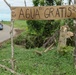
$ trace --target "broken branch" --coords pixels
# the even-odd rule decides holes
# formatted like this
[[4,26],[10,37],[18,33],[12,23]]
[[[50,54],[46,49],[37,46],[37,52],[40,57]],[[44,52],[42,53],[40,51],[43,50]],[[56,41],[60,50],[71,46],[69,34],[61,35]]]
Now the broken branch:
[[17,72],[16,72],[13,70],[9,68],[4,65],[0,64],[0,67],[7,70],[8,71],[9,71],[14,74],[19,75],[24,75],[22,74],[21,74]]
[[11,7],[11,5],[5,0],[4,1],[9,7],[10,9]]
[[49,51],[54,44],[54,43],[48,47],[44,52],[45,52]]
[[40,57],[42,54],[43,53],[39,51],[35,51]]
[[26,6],[26,0],[24,0],[25,8]]

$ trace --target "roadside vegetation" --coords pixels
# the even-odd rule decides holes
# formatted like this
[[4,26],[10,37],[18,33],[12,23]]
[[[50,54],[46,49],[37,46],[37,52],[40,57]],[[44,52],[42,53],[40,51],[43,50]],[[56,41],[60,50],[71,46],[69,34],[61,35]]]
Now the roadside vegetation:
[[[16,28],[19,29],[17,28],[25,30],[27,26],[27,24],[25,20],[17,20],[15,21],[14,22],[14,28]],[[7,25],[11,26],[11,22],[9,21],[2,21],[2,23]]]
[[[16,64],[15,68],[16,67],[15,69],[16,71],[25,75],[75,75],[76,73],[75,69],[74,68],[74,64],[73,53],[74,47],[70,46],[68,46],[62,49],[62,51],[66,52],[61,54],[60,55],[57,51],[57,47],[55,44],[54,48],[47,52],[42,54],[41,56],[39,55],[35,52],[36,50],[39,51],[43,51],[46,49],[42,47],[39,48],[37,47],[34,48],[28,47],[30,49],[26,49],[25,45],[23,44],[24,42],[23,38],[24,39],[28,37],[26,36],[31,36],[28,33],[28,29],[27,24],[26,26],[26,21],[22,22],[24,21],[15,21],[14,27],[15,26],[16,26],[20,28],[18,29],[26,28],[24,29],[26,29],[27,27],[27,31],[25,30],[16,38],[15,38],[14,42],[18,42],[21,44],[18,44],[14,43],[15,53],[15,66]],[[10,59],[11,55],[11,48],[10,41],[6,42],[8,43],[3,43],[0,47],[0,64],[2,64],[8,66],[10,68],[11,68],[10,61],[11,57]],[[0,74],[3,75],[11,75],[11,73],[4,69],[0,68]],[[21,23],[21,25],[25,26],[21,28],[22,27],[20,27],[19,26],[20,22]],[[7,22],[4,23],[6,24],[9,22],[5,23]]]
[[[73,55],[74,49],[74,42],[73,37],[69,39],[68,40],[66,47],[62,48],[61,47],[61,51],[60,54],[57,50],[59,35],[59,31],[61,26],[65,25],[67,22],[67,26],[68,24],[70,28],[70,31],[74,31],[73,26],[73,19],[66,19],[62,20],[55,20],[49,21],[51,20],[47,21],[39,20],[40,21],[34,20],[34,21],[32,20],[28,21],[22,20],[24,21],[20,20],[16,20],[14,23],[14,28],[19,29],[17,30],[22,30],[22,31],[18,36],[14,38],[14,47],[15,55],[14,53],[15,57],[14,55],[15,63],[15,71],[21,74],[28,75],[76,75],[76,70],[74,68],[74,59]],[[11,67],[11,63],[10,58],[11,60],[11,48],[10,39],[9,41],[4,43],[0,45],[0,64],[2,64],[8,66],[10,69]],[[55,5],[54,4],[53,0],[47,0],[46,4],[44,2],[44,0],[33,0],[33,2],[35,6],[41,5],[45,6],[43,5]],[[0,68],[0,75],[14,75],[12,74],[8,71],[5,69]],[[52,48],[51,48],[46,52],[44,52],[53,42],[54,44]],[[5,21],[2,22],[2,23],[7,25],[11,25],[11,22]],[[57,1],[58,0],[55,0],[57,5],[61,5],[61,0]],[[37,53],[36,51],[42,52],[42,54]],[[50,40],[48,39],[52,39],[48,42],[47,41]],[[48,43],[46,44],[46,42]],[[49,4],[50,3],[52,4]]]
[[[42,56],[39,56],[38,53],[37,55],[35,51],[37,50],[39,51],[43,51],[46,49],[44,48],[38,48],[30,49],[26,49],[23,47],[17,46],[19,45],[14,45],[15,49],[15,62],[16,68],[15,68],[17,72],[21,73],[25,75],[76,75],[76,70],[74,68],[73,62],[74,64],[73,58],[73,54],[72,56],[73,52],[73,47],[68,46],[65,50],[68,50],[68,53],[64,54],[64,55],[57,53],[57,50],[55,46],[51,51],[46,52],[48,53],[43,53]],[[8,66],[10,68],[11,68],[10,61],[9,61],[11,54],[10,42],[3,44],[0,48],[0,64],[2,64]],[[11,73],[4,69],[0,68],[0,74],[3,75],[11,75]]]

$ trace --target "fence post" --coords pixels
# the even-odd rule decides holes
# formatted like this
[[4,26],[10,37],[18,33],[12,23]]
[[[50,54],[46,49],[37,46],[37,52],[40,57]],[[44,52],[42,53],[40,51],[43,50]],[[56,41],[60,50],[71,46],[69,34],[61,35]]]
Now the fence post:
[[[11,33],[10,31],[11,37],[11,66],[13,70],[15,70],[15,66],[14,57],[14,48],[13,37],[13,33],[14,25],[14,21],[15,20],[11,19]],[[11,5],[5,0],[3,1],[9,6],[10,10],[11,10]],[[11,12],[12,12],[13,11],[11,11]]]
[[[76,70],[76,17],[74,20],[74,38],[75,44],[74,55],[74,66]],[[74,0],[74,4],[76,4],[76,0]]]
[[11,64],[13,71],[15,69],[15,65],[14,54],[14,47],[13,38],[13,34],[14,24],[14,20],[12,18],[11,23],[11,34],[10,32],[11,36]]

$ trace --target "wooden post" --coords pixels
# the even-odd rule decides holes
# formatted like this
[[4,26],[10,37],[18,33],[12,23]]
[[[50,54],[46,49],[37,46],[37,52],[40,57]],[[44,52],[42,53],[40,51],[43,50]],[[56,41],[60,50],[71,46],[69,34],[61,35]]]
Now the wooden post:
[[67,31],[67,28],[65,24],[64,26],[61,26],[60,29],[60,33],[58,46],[58,51],[60,52],[62,48],[66,47],[66,43],[67,39],[66,37],[67,33],[66,35]]
[[74,66],[76,70],[76,19],[74,19],[74,36],[75,44],[74,55]]
[[74,64],[76,70],[76,19],[74,19],[74,36],[75,44],[74,55]]
[[13,71],[15,69],[14,56],[14,47],[13,38],[13,34],[14,24],[14,20],[12,18],[11,23],[11,34],[10,32],[11,36],[11,64]]
[[26,6],[26,0],[24,0],[25,8]]
[[[13,33],[14,25],[14,21],[15,20],[11,19],[11,33],[10,31],[11,37],[11,64],[12,70],[15,70],[15,66],[14,57],[14,48],[13,37]],[[5,0],[4,1],[9,7],[11,11],[11,5]]]
[[67,38],[69,38],[75,35],[68,29],[70,29],[68,25],[67,24],[65,25],[60,27],[60,33],[58,46],[58,50],[60,53],[61,49],[62,49],[67,46]]
[[[74,66],[76,70],[76,17],[74,20],[74,36],[75,44],[74,55]],[[74,0],[74,4],[76,4],[76,0]]]

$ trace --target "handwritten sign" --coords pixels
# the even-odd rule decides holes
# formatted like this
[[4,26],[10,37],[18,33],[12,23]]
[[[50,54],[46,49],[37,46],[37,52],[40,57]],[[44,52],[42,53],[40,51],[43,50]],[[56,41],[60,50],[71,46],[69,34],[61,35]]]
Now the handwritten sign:
[[19,20],[17,19],[26,20],[48,20],[61,19],[72,18],[76,18],[76,5],[72,6],[74,5],[68,5],[64,6],[47,6],[33,7],[11,7],[12,13],[12,19]]

